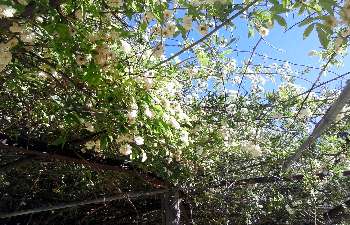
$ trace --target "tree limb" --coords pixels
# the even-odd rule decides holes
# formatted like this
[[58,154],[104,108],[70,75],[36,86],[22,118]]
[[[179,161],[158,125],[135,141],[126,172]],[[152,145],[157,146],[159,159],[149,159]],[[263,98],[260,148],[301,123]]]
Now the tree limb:
[[350,200],[348,200],[343,203],[343,204],[336,206],[325,213],[323,215],[325,219],[326,220],[327,220],[332,224],[340,223],[341,221],[348,220],[350,219],[350,215],[346,213],[346,210],[349,206],[350,208]]
[[318,123],[315,127],[311,134],[309,136],[302,144],[294,154],[286,160],[282,168],[283,171],[287,170],[291,165],[293,162],[298,161],[301,157],[303,153],[309,149],[310,145],[314,143],[318,137],[320,137],[323,132],[330,127],[333,122],[335,121],[336,117],[347,103],[350,99],[350,80],[349,80],[338,98],[332,105],[323,117]]

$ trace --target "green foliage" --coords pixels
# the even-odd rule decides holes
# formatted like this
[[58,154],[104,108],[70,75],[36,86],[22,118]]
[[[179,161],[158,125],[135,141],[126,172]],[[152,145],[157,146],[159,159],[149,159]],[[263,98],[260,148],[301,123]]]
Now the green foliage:
[[[276,222],[296,224],[304,219],[300,213],[320,206],[325,202],[333,204],[332,196],[344,196],[349,190],[345,185],[337,191],[332,179],[339,181],[341,172],[346,166],[348,144],[336,134],[349,130],[349,111],[342,112],[344,120],[338,120],[331,130],[316,142],[296,167],[284,174],[280,169],[283,162],[296,150],[338,95],[336,91],[327,90],[326,83],[314,89],[307,90],[297,84],[310,82],[308,75],[316,69],[263,55],[256,51],[257,46],[250,52],[235,47],[238,39],[236,28],[243,25],[248,27],[247,35],[266,37],[276,22],[287,31],[295,27],[290,22],[304,28],[303,39],[308,38],[315,29],[323,49],[324,60],[345,49],[347,42],[342,35],[348,31],[349,19],[345,15],[347,8],[334,1],[257,1],[250,8],[245,8],[251,1],[236,3],[229,1],[179,1],[177,6],[174,1],[149,0],[145,1],[48,1],[43,0],[24,3],[20,1],[3,1],[1,6],[0,67],[0,132],[15,138],[23,135],[30,140],[43,141],[47,144],[69,149],[70,153],[101,159],[110,159],[129,164],[141,171],[154,174],[187,192],[194,204],[197,224],[256,224],[275,216]],[[263,186],[259,182],[240,187],[244,180],[257,177],[277,177],[283,180]],[[324,182],[315,176],[322,168],[337,174]],[[190,45],[216,27],[220,27],[220,31],[187,49]],[[295,174],[303,176],[298,182],[287,182],[281,178]],[[57,189],[57,195],[69,193],[69,187],[62,183]],[[86,171],[79,175],[86,180],[100,179]],[[296,22],[285,15],[294,13],[298,14]],[[244,10],[231,21],[226,20],[240,10]],[[179,51],[184,51],[178,58],[169,56]],[[220,210],[224,216],[218,218],[215,210]],[[264,89],[265,82],[269,82],[271,88]],[[87,187],[88,183],[80,182],[81,188]],[[252,54],[242,58],[241,52]],[[330,58],[331,64],[335,64],[337,59]],[[15,15],[9,15],[12,9],[16,9]],[[333,9],[343,7],[339,12]],[[1,176],[1,183],[7,182]],[[318,188],[325,193],[317,193]]]

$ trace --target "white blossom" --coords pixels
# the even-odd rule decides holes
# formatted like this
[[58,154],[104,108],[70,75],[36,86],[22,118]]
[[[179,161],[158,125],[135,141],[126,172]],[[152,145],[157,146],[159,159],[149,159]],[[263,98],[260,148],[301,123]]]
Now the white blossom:
[[167,24],[166,25],[164,31],[164,36],[167,37],[172,37],[175,33],[177,30],[177,28],[175,24],[173,23],[169,23]]
[[81,20],[85,17],[83,17],[83,13],[82,10],[78,9],[79,10],[76,10],[74,14],[77,19]]
[[259,145],[257,144],[255,144],[251,141],[244,141],[241,145],[241,147],[242,151],[246,153],[251,155],[253,157],[258,157],[262,156],[262,151]]
[[0,5],[0,18],[9,17],[13,17],[16,11],[15,9],[10,6],[2,5]]
[[200,34],[205,35],[208,33],[209,28],[207,24],[200,24],[198,28],[198,30]]
[[121,136],[120,134],[116,140],[117,143],[119,143],[132,142],[132,136],[129,134],[121,134]]
[[189,30],[192,28],[192,22],[193,24],[192,16],[184,16],[183,19],[183,28],[188,31]]
[[124,0],[107,0],[106,2],[108,6],[114,8],[118,7],[122,7],[124,3]]
[[140,136],[136,136],[134,139],[136,145],[143,145],[144,143],[144,139]]
[[19,4],[23,5],[24,6],[28,5],[28,4],[27,0],[17,0]]
[[170,20],[168,19],[172,18],[173,14],[173,12],[169,10],[165,10],[163,13],[164,20]]
[[138,111],[136,110],[131,110],[130,113],[129,111],[127,116],[130,123],[134,123],[137,117]]
[[90,132],[95,132],[95,131],[94,127],[91,123],[87,122],[83,125],[85,125],[85,129],[89,131]]
[[87,56],[86,58],[84,55],[77,55],[76,58],[76,62],[79,66],[84,65],[88,62]]
[[85,143],[85,148],[89,150],[92,150],[95,146],[95,142],[91,140]]
[[4,66],[4,67],[9,64],[12,60],[12,53],[9,51],[3,51],[3,49],[0,53],[0,66]]
[[131,154],[132,152],[132,147],[128,144],[124,144],[120,147],[119,151],[122,155],[126,156]]
[[130,54],[132,50],[132,49],[131,45],[127,42],[123,40],[121,40],[121,45],[123,50],[126,54]]
[[163,56],[164,50],[164,46],[161,44],[157,45],[153,50],[153,55],[158,58],[161,58]]
[[144,18],[143,16],[144,21],[149,22],[154,19],[154,16],[152,12],[148,11],[146,13],[145,11]]
[[150,118],[153,118],[154,115],[152,111],[147,107],[146,106],[144,113],[146,116],[146,117]]
[[32,32],[26,31],[22,33],[21,32],[20,37],[21,41],[27,43],[33,43],[35,38],[35,34]]
[[246,108],[241,108],[240,111],[242,115],[245,115],[249,113],[249,110]]
[[70,36],[74,37],[75,35],[76,37],[77,31],[74,27],[69,27],[68,31],[69,31]]
[[260,27],[258,31],[262,37],[265,37],[269,34],[269,30],[268,29],[264,27]]
[[143,82],[144,80],[144,83],[145,89],[149,91],[152,87],[153,85],[153,79],[148,77],[144,77]]
[[339,51],[342,46],[344,41],[342,37],[338,37],[338,39],[337,37],[334,45],[334,48],[336,52],[340,52]]
[[20,27],[18,23],[14,22],[13,22],[9,29],[11,32],[16,33],[21,33],[23,32],[23,28],[21,26]]
[[147,159],[147,154],[143,151],[142,150],[141,162],[145,162]]
[[109,47],[105,45],[100,45],[96,47],[96,51],[97,53],[94,57],[94,62],[99,65],[102,66],[106,65],[108,62],[114,59],[115,59],[115,54],[111,51]]
[[302,108],[304,109],[301,109],[298,115],[298,117],[302,119],[304,118],[308,118],[312,116],[312,112],[311,109],[307,108]]
[[189,145],[189,133],[186,131],[181,131],[180,138],[180,139],[186,146]]
[[311,50],[308,54],[308,56],[317,56],[317,51],[315,50]]
[[292,215],[293,214],[295,213],[294,209],[292,208],[287,204],[285,207],[288,213]]
[[180,129],[181,127],[177,120],[173,117],[170,117],[170,121],[169,121],[172,126],[176,129]]

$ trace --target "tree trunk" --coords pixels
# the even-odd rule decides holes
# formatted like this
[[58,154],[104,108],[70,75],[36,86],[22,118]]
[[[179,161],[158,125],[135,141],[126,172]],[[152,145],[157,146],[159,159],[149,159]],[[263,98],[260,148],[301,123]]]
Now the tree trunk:
[[163,224],[166,225],[180,225],[180,216],[181,212],[180,209],[180,205],[181,199],[180,199],[178,190],[173,190],[166,193],[164,194],[162,198],[162,202],[163,220]]

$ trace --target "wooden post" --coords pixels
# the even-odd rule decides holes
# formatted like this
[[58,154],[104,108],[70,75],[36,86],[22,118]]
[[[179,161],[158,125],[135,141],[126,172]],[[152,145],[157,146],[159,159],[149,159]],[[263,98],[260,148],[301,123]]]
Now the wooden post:
[[162,218],[163,225],[180,225],[180,214],[181,216],[180,206],[181,198],[180,200],[178,189],[177,191],[176,189],[164,194],[161,200],[162,201],[162,205],[163,219]]

